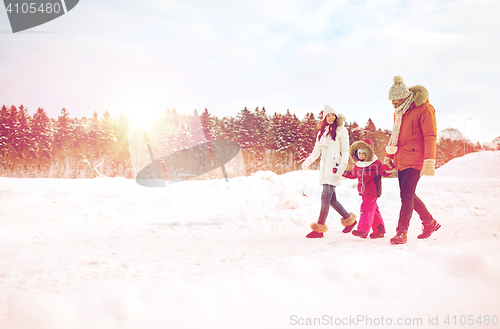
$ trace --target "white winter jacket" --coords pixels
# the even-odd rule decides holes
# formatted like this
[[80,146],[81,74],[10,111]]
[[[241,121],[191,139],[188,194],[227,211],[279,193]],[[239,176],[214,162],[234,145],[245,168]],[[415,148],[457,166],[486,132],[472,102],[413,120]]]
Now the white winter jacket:
[[[340,186],[342,181],[342,175],[347,167],[349,156],[349,138],[347,129],[343,126],[344,118],[342,115],[338,115],[337,122],[339,126],[336,131],[336,139],[334,140],[328,135],[323,143],[320,143],[317,137],[313,151],[310,155],[304,162],[303,166],[307,168],[321,155],[320,164],[320,176],[319,183],[320,185],[327,184],[336,186]],[[337,166],[338,163],[338,170],[336,174],[333,173],[333,168]]]

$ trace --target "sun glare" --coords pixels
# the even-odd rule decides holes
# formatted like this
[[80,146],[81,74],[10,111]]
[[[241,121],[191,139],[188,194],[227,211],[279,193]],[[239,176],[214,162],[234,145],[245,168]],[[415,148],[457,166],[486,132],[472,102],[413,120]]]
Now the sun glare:
[[130,118],[132,125],[131,130],[139,129],[148,130],[151,128],[153,122],[161,110],[157,103],[148,100],[146,96],[144,99],[140,99],[134,100],[131,104],[125,111],[125,115]]

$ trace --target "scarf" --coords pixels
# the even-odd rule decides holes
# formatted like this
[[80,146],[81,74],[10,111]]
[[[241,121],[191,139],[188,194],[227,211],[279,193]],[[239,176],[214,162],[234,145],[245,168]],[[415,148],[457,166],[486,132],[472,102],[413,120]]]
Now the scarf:
[[378,158],[374,153],[373,158],[371,161],[358,161],[356,162],[356,166],[361,167],[359,168],[364,168],[369,166],[373,164],[374,162],[378,160]]
[[386,147],[386,154],[394,154],[397,152],[398,148],[397,149],[398,139],[399,135],[403,116],[407,110],[408,110],[414,99],[415,93],[411,92],[410,96],[395,110],[394,115],[394,122],[392,134],[389,141],[388,145]]

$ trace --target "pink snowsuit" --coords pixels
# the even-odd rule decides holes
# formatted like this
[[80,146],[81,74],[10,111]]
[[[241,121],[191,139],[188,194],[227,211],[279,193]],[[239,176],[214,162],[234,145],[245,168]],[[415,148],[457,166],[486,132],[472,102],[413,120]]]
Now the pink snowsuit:
[[[365,140],[356,142],[351,147],[351,156],[356,163],[355,168],[351,171],[345,171],[343,177],[351,179],[358,179],[358,191],[363,200],[361,205],[360,212],[361,213],[358,226],[358,230],[368,234],[371,227],[374,234],[381,234],[385,233],[385,226],[377,202],[378,197],[381,195],[381,176],[387,177],[392,174],[385,172],[390,170],[388,166],[381,163],[376,157],[373,151],[373,143],[370,138]],[[367,153],[365,161],[361,161],[357,156],[357,150],[361,149]]]

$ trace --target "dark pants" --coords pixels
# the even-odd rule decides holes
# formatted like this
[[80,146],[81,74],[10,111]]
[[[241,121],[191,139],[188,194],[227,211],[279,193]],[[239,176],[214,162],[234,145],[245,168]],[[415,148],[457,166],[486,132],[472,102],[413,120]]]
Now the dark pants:
[[402,202],[397,231],[407,231],[412,214],[414,209],[418,213],[424,225],[433,221],[432,215],[428,211],[425,205],[418,197],[415,192],[420,176],[420,171],[414,168],[410,168],[398,172],[398,177],[400,190],[401,202]]
[[323,184],[323,191],[321,197],[321,209],[319,217],[318,223],[324,225],[329,212],[329,208],[330,206],[336,210],[343,218],[349,217],[349,214],[340,203],[336,200],[335,185]]

